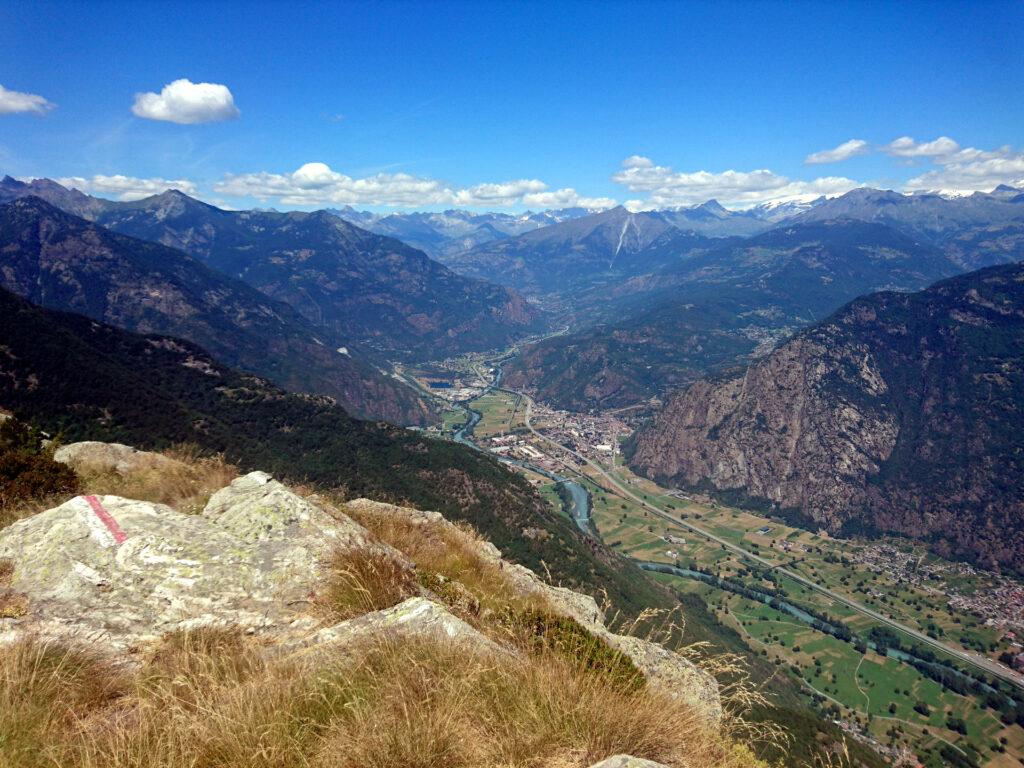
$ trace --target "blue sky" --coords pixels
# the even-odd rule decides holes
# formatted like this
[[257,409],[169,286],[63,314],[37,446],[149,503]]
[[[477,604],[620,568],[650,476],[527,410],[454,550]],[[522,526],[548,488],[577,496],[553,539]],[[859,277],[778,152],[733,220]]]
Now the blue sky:
[[134,197],[163,188],[169,181],[208,200],[238,207],[255,204],[306,208],[350,204],[360,208],[473,206],[501,210],[629,201],[634,207],[694,204],[712,196],[736,207],[776,199],[838,193],[858,184],[961,192],[1024,181],[1024,2],[1008,3],[351,3],[36,3],[0,1],[0,173],[65,179],[103,197]]

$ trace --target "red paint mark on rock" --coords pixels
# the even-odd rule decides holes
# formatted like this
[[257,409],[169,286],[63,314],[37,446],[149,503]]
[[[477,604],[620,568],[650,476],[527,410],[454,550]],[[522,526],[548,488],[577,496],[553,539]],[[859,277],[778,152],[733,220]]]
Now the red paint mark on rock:
[[121,544],[127,539],[126,535],[112,516],[103,506],[99,499],[94,495],[83,496],[96,515],[105,525],[112,535],[117,545]]

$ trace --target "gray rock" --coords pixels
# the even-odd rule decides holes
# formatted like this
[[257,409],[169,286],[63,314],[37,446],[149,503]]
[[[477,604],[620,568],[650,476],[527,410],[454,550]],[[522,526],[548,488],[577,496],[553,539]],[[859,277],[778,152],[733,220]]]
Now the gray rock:
[[468,645],[476,650],[492,654],[509,656],[510,652],[485,636],[477,630],[436,603],[421,597],[413,597],[393,607],[363,615],[320,630],[302,640],[300,644],[333,653],[338,646],[355,646],[364,638],[406,637],[411,636],[447,640]]
[[615,755],[591,766],[590,768],[669,768],[663,764],[640,758],[633,757],[628,755]]
[[705,713],[716,722],[720,721],[723,713],[717,684],[714,677],[677,653],[649,640],[632,636],[614,634],[607,631],[597,633],[612,646],[628,656],[644,674],[650,686],[657,688],[675,698],[685,702]]
[[591,766],[590,768],[669,768],[663,764],[640,758],[633,757],[628,755],[615,755]]
[[321,577],[323,559],[332,547],[377,546],[401,558],[395,550],[373,543],[370,534],[340,511],[318,508],[262,473],[251,473],[216,494],[201,515],[183,515],[166,506],[111,496],[77,498],[0,530],[0,558],[10,558],[16,564],[10,587],[28,596],[29,612],[15,628],[51,636],[84,634],[120,650],[178,628],[224,623],[286,634],[308,631],[318,623],[306,612]]
[[83,441],[62,446],[55,451],[54,459],[77,470],[91,469],[100,471],[113,470],[121,474],[126,474],[144,469],[159,470],[183,465],[179,462],[159,453],[141,451],[123,444],[91,441]]

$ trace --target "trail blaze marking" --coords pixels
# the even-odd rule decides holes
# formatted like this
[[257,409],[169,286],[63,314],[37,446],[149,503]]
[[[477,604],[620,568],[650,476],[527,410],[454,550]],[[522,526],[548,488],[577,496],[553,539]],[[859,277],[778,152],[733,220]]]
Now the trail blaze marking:
[[117,545],[121,544],[128,538],[120,527],[117,522],[103,506],[96,495],[88,495],[84,497],[97,517],[101,520],[112,535]]

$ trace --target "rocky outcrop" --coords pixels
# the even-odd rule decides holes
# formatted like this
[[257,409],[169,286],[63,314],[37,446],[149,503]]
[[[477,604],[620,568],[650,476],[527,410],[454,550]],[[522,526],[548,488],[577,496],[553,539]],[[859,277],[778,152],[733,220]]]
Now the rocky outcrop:
[[[16,628],[52,636],[85,635],[113,648],[126,649],[171,630],[208,624],[227,623],[265,632],[288,633],[310,631],[318,622],[307,612],[321,574],[321,563],[332,545],[359,547],[371,545],[368,532],[338,510],[312,505],[263,473],[253,472],[215,494],[200,515],[184,515],[162,505],[108,496],[79,496],[55,508],[26,519],[0,531],[0,556],[15,563],[10,588],[28,597],[30,608]],[[405,558],[388,548],[396,559]]]
[[161,453],[142,451],[124,444],[93,441],[82,441],[58,447],[54,453],[54,459],[69,466],[74,470],[112,471],[123,475],[144,470],[164,471],[179,468],[181,463]]
[[[466,644],[472,647],[475,651],[498,656],[508,656],[512,653],[496,643],[437,603],[422,597],[413,597],[391,608],[369,613],[320,630],[302,641],[302,645],[313,650],[334,655],[340,650],[357,645],[360,640],[367,638],[431,638]],[[290,650],[295,646],[286,646]]]
[[[341,553],[372,550],[406,570],[415,567],[405,554],[380,541],[351,517],[386,516],[424,527],[424,537],[439,530],[499,570],[514,593],[538,597],[555,612],[570,617],[633,660],[651,684],[705,712],[714,721],[722,716],[715,680],[681,656],[647,640],[616,635],[605,627],[600,609],[591,597],[545,583],[529,569],[505,561],[495,547],[433,513],[364,500],[351,501],[341,510],[320,497],[302,497],[262,472],[251,472],[215,493],[200,514],[186,515],[166,506],[112,496],[80,496],[0,530],[0,563],[8,563],[5,590],[19,599],[19,610],[0,614],[0,643],[30,634],[47,638],[84,640],[124,658],[168,632],[210,625],[235,626],[265,637],[272,653],[332,652],[356,647],[361,639],[408,635],[436,637],[466,643],[485,653],[516,654],[486,637],[435,600],[428,590],[395,606],[324,627],[324,613],[314,609],[317,590],[323,585],[325,562]],[[104,459],[123,468],[152,456],[125,446],[100,444],[63,451],[63,459]]]
[[673,396],[651,425],[638,434],[631,463],[641,474],[680,486],[702,487],[799,513],[832,531],[891,531],[929,541],[940,555],[973,558],[990,567],[1024,568],[1024,459],[1019,448],[1024,421],[1024,266],[1018,264],[992,268],[944,281],[916,294],[881,292],[854,301],[739,374],[700,381]]

